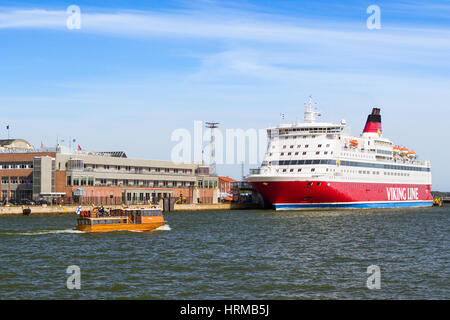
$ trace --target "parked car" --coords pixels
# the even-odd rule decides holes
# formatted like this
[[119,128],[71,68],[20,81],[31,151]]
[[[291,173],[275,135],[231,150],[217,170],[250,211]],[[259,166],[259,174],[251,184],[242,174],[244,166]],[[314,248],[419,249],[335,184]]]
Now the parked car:
[[36,204],[33,200],[27,199],[22,199],[20,202],[21,205],[34,205]]
[[49,205],[49,202],[47,200],[41,199],[37,201],[36,200],[36,205]]

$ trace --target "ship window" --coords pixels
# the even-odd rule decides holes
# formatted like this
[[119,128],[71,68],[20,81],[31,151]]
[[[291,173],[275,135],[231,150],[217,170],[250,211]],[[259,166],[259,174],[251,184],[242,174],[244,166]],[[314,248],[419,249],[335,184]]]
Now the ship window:
[[306,155],[306,152],[303,152],[302,155]]
[[283,172],[286,172],[286,169],[283,169]]
[[284,152],[282,152],[281,154],[283,157],[284,153]]
[[291,152],[289,152],[288,155],[291,155]]
[[319,182],[318,181],[317,186],[320,186],[322,184]]
[[318,151],[317,150],[316,155],[319,155],[321,153]]
[[318,146],[319,148],[322,147],[322,144],[319,144]]
[[295,152],[295,155],[298,155],[299,153],[300,152]]
[[295,169],[290,169],[290,172],[293,172],[294,170]]
[[305,148],[308,148],[309,145],[305,145]]
[[302,169],[300,168],[299,167],[298,172],[301,172]]
[[286,147],[286,145],[283,145],[283,149],[287,148]]
[[313,168],[312,167],[311,172],[314,172],[315,170],[315,168]]
[[294,145],[291,145],[290,148],[294,148]]

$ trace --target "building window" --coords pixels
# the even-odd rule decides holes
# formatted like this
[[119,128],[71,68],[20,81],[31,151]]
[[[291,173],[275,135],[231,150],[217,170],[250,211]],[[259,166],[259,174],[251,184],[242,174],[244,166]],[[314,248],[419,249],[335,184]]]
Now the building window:
[[72,181],[71,176],[67,176],[66,181],[67,186],[72,186]]

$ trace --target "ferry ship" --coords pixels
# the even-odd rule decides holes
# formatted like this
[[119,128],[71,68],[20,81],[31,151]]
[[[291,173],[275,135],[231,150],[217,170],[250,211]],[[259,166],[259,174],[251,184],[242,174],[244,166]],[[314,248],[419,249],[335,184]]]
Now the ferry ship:
[[321,116],[314,107],[311,96],[305,106],[304,123],[284,124],[268,128],[268,148],[260,168],[251,170],[247,180],[265,199],[273,204],[276,210],[320,209],[341,208],[391,208],[432,206],[433,202],[431,191],[431,161],[419,161],[415,152],[405,147],[396,145],[382,135],[380,108],[374,108],[368,117],[363,132],[360,136],[354,136],[349,133],[344,120],[337,124],[316,121],[316,116]]
[[134,208],[114,209],[106,210],[102,208],[96,208],[92,210],[77,210],[77,224],[76,229],[81,231],[90,232],[125,231],[150,231],[166,224],[162,214],[161,209],[157,207],[151,208]]

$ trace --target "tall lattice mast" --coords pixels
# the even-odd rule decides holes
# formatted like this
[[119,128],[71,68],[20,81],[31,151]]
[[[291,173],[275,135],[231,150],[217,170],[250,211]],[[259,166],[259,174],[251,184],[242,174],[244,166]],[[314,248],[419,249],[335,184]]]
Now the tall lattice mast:
[[211,163],[211,165],[210,163],[213,173],[213,175],[216,175],[216,170],[215,151],[215,140],[214,129],[217,128],[219,123],[217,122],[206,122],[206,128],[212,129],[211,130],[211,139],[210,143],[211,153],[211,160],[210,158]]

